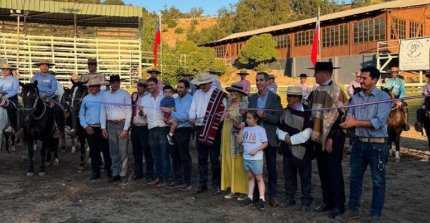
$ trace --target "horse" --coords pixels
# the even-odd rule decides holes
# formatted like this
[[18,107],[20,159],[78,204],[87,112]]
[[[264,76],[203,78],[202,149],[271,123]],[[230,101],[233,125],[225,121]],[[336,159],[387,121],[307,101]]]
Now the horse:
[[56,129],[54,113],[47,103],[41,97],[37,88],[38,82],[36,81],[33,83],[24,84],[20,83],[22,90],[21,94],[23,105],[22,112],[20,112],[22,122],[21,123],[23,130],[23,138],[27,146],[29,159],[29,164],[27,172],[27,176],[34,176],[34,150],[33,145],[34,141],[39,140],[42,142],[41,155],[41,164],[39,172],[39,176],[45,176],[45,164],[47,152],[49,153],[57,148],[59,140],[54,138],[54,134]]
[[[396,162],[400,162],[400,136],[402,132],[405,125],[407,125],[406,118],[403,113],[402,108],[403,107],[399,106],[395,103],[393,103],[392,108],[389,114],[387,122],[388,137],[388,141],[389,149],[391,156],[393,153],[395,154],[395,158]],[[386,88],[382,88],[382,90],[386,92],[390,97],[391,99],[395,98],[391,90]],[[394,142],[396,148],[395,149],[395,153],[392,149],[392,143]]]
[[[424,102],[422,108],[417,110],[417,121],[421,128],[417,128],[416,126],[417,131],[422,132],[422,127],[424,128],[428,141],[428,148],[427,148],[430,152],[430,97],[425,97]],[[430,156],[428,159],[428,163],[430,164]]]
[[65,99],[68,106],[67,110],[69,111],[69,115],[67,121],[68,125],[72,127],[72,130],[70,136],[72,140],[72,151],[75,150],[75,139],[77,138],[79,142],[80,156],[80,163],[78,168],[78,172],[82,172],[84,168],[85,163],[86,149],[86,133],[80,124],[79,117],[79,112],[81,103],[84,97],[88,94],[88,90],[86,86],[81,82],[73,82],[72,80],[73,85],[71,89],[66,91]]

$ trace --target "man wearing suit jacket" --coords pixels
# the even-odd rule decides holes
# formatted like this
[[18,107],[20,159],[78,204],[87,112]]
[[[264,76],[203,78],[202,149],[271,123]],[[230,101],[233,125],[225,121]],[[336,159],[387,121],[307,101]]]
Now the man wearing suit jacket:
[[269,204],[273,206],[277,206],[278,204],[276,197],[277,195],[277,184],[276,161],[277,150],[278,140],[276,134],[276,129],[280,118],[282,107],[280,97],[276,94],[268,90],[268,82],[270,77],[268,73],[262,72],[258,72],[256,76],[256,84],[258,92],[250,96],[249,101],[249,109],[257,109],[257,113],[262,119],[261,126],[265,128],[269,142],[269,146],[264,151],[268,173],[268,189],[267,194],[269,197]]

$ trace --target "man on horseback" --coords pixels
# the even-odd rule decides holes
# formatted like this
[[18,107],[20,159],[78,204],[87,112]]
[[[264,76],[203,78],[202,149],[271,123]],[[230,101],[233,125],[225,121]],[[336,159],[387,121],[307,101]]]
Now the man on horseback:
[[19,80],[12,75],[12,67],[8,64],[3,64],[1,68],[2,70],[3,77],[0,81],[0,106],[6,108],[11,128],[12,127],[16,132],[18,127],[17,120],[18,97],[17,96],[19,88]]
[[[88,83],[89,80],[94,79],[98,80],[98,81],[102,82],[106,81],[105,76],[101,73],[97,72],[97,59],[93,58],[88,58],[87,62],[88,68],[88,73],[82,76],[81,77],[79,81],[85,84]],[[106,86],[101,86],[101,90],[103,91],[106,90]]]
[[[392,67],[391,70],[391,78],[388,78],[383,86],[383,88],[385,88],[391,90],[395,98],[400,99],[404,97],[405,95],[405,85],[404,80],[399,77],[399,68],[397,67]],[[404,115],[405,117],[406,123],[404,127],[403,128],[404,131],[408,131],[410,128],[408,123],[407,125],[408,115],[408,107],[407,109],[408,104],[404,101],[403,100],[401,101],[396,101],[397,106],[401,107]]]
[[39,66],[40,72],[35,74],[31,79],[30,82],[33,83],[36,81],[38,82],[37,88],[38,88],[40,96],[44,98],[48,99],[48,101],[52,102],[52,110],[54,114],[57,127],[62,136],[65,130],[64,110],[60,104],[59,99],[56,95],[58,85],[57,84],[57,80],[53,74],[49,70],[50,66],[56,65],[51,63],[47,60],[42,60],[34,65]]

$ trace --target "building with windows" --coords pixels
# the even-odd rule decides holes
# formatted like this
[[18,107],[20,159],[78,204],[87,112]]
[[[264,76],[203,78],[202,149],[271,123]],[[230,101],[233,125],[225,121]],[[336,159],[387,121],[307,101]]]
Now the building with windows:
[[[326,61],[330,60],[337,66],[343,67],[335,72],[335,76],[341,83],[348,83],[353,77],[352,72],[359,69],[364,65],[375,65],[383,71],[398,63],[398,40],[430,36],[430,0],[398,0],[339,12],[326,15],[320,17],[320,25],[321,29],[320,40],[321,60]],[[311,53],[316,18],[299,21],[233,34],[224,38],[204,45],[215,49],[217,58],[233,63],[237,60],[241,48],[251,36],[270,33],[276,41],[279,55],[276,62],[270,64],[271,69],[282,71],[284,75],[294,77],[302,73],[312,74],[307,68],[312,66],[309,58]]]

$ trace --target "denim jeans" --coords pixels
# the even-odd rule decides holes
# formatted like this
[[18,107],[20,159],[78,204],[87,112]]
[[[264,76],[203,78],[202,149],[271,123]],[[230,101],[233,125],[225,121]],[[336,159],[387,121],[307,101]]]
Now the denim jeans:
[[386,173],[385,165],[386,165],[388,158],[388,147],[387,143],[372,143],[362,142],[358,140],[354,141],[352,149],[350,163],[351,168],[350,183],[350,192],[348,210],[355,211],[359,209],[362,187],[363,177],[368,164],[370,167],[373,186],[373,193],[371,207],[371,217],[380,217],[383,209],[385,197],[386,181],[385,177]]
[[148,142],[154,162],[155,166],[155,170],[154,175],[160,179],[160,180],[165,182],[169,180],[170,170],[171,166],[170,159],[168,152],[167,141],[167,136],[169,129],[168,127],[156,127],[149,129]]
[[153,160],[148,143],[148,130],[147,126],[133,126],[131,132],[131,138],[133,150],[134,164],[134,171],[135,176],[143,177],[143,157],[145,158],[146,170],[145,179],[149,179],[153,178],[153,168],[154,164]]
[[119,136],[123,132],[124,122],[115,123],[108,121],[107,124],[107,129],[109,137],[109,144],[110,154],[112,162],[112,176],[121,176],[123,177],[127,175],[128,165],[128,137],[124,139]]

